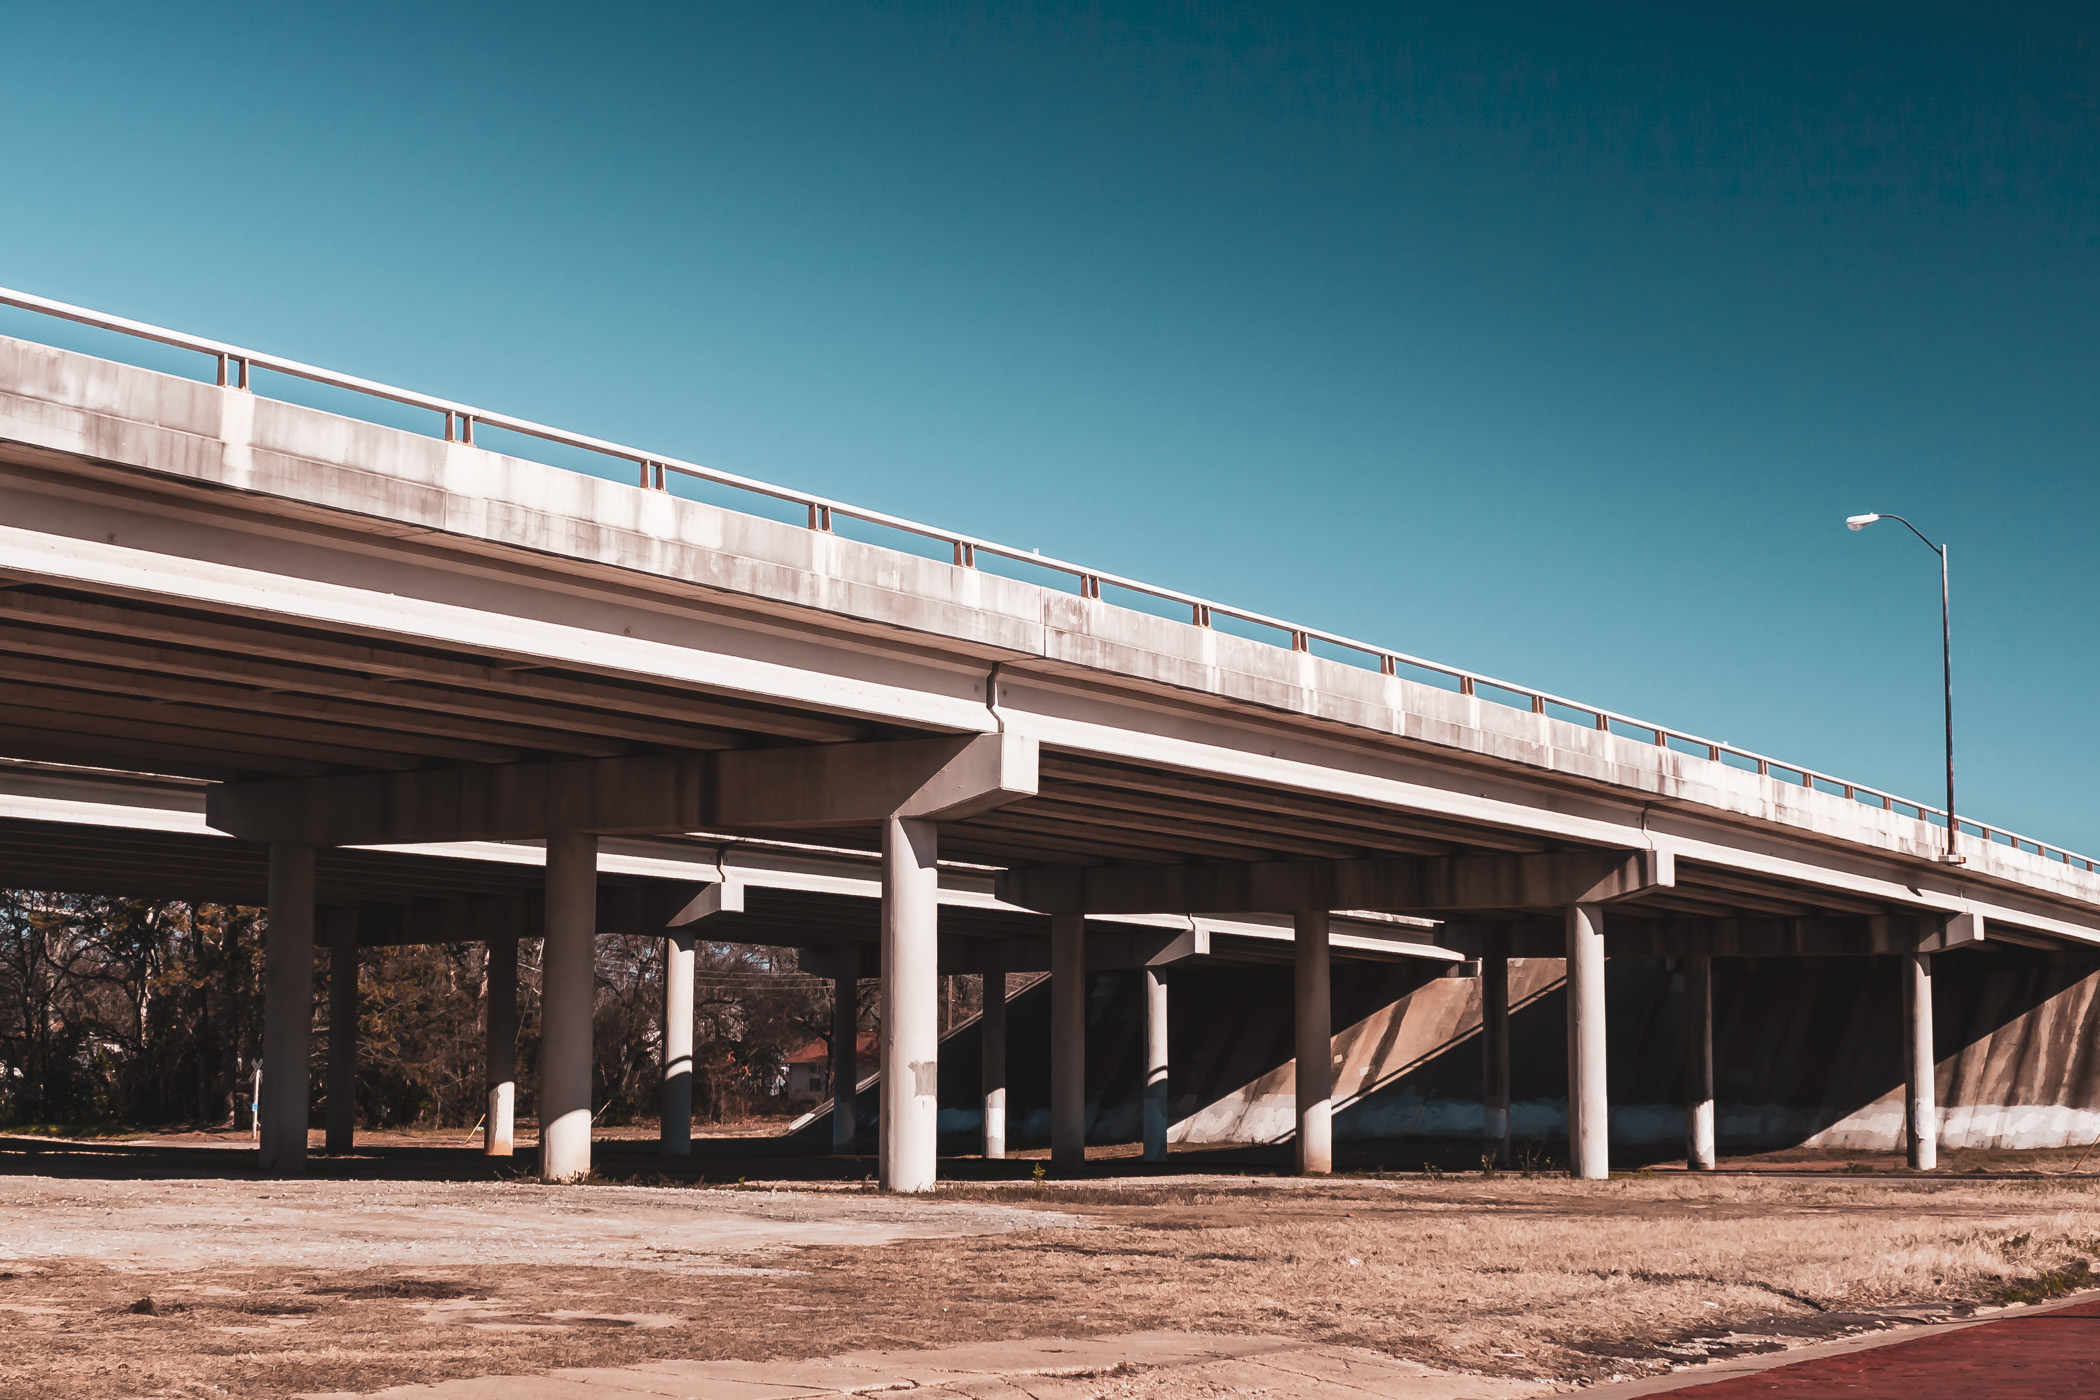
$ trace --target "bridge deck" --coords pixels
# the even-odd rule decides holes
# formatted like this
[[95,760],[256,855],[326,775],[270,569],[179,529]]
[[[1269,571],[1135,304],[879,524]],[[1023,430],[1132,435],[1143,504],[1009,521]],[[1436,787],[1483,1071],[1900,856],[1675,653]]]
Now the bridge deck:
[[1030,582],[405,431],[23,341],[0,340],[0,621],[12,666],[0,685],[0,732],[10,756],[222,780],[1001,730],[1042,741],[1040,794],[942,827],[942,855],[998,865],[1608,849],[1672,851],[1678,881],[1615,909],[1620,918],[1834,919],[1971,912],[2018,936],[2100,938],[2100,876],[2051,852],[1965,837],[1966,868],[1938,865],[1943,829],[1897,811],[1640,738]]

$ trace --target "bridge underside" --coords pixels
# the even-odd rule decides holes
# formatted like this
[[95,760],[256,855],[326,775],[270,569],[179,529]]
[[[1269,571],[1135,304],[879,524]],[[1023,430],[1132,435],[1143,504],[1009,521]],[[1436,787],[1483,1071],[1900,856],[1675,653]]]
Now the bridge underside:
[[[1696,980],[1721,956],[1887,955],[1905,967],[1908,1040],[1929,1119],[1931,960],[1989,937],[2058,946],[2100,943],[2100,873],[2026,842],[1967,841],[1968,866],[1940,866],[1932,824],[1802,772],[1797,783],[1655,730],[1492,702],[1470,678],[1450,689],[1317,655],[1303,631],[1285,649],[1214,627],[1205,606],[1181,622],[992,570],[957,543],[952,562],[853,540],[813,505],[808,528],[261,397],[239,382],[212,386],[11,340],[0,342],[0,743],[15,797],[0,822],[0,880],[40,888],[269,904],[273,1001],[265,1164],[293,1170],[304,1151],[306,1004],[315,942],[544,935],[544,1107],[570,1136],[542,1166],[559,1176],[588,1166],[590,938],[604,930],[664,935],[669,985],[692,935],[803,947],[843,978],[880,970],[884,981],[883,1176],[905,1190],[932,1184],[933,981],[944,970],[1053,971],[1058,1153],[1080,1150],[1085,972],[1102,964],[1154,971],[1200,959],[1291,963],[1300,1163],[1320,1171],[1332,1098],[1330,959],[1478,963],[1491,1045],[1506,1017],[1510,960],[1562,955],[1569,975],[1569,1082],[1579,1169],[1603,1171],[1604,957],[1678,955]],[[78,802],[82,769],[115,774],[116,795]],[[1000,876],[1066,902],[1001,898]],[[1153,987],[1145,1014],[1164,1027],[1164,992]]]

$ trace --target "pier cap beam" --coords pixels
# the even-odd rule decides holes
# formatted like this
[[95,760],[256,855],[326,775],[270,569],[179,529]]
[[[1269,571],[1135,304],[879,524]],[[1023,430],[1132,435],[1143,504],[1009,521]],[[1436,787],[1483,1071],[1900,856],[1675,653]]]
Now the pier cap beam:
[[1037,793],[1037,741],[1019,736],[987,734],[927,739],[461,767],[226,784],[208,790],[205,811],[210,826],[242,839],[327,846],[531,839],[556,831],[643,835],[710,829],[874,826],[890,818],[956,821]]
[[1564,907],[1575,903],[1602,905],[1674,885],[1672,853],[1652,850],[1214,863],[1023,869],[1000,874],[996,893],[1006,902],[1044,913],[1085,915],[1295,913],[1306,910],[1357,909],[1396,912],[1427,912]]

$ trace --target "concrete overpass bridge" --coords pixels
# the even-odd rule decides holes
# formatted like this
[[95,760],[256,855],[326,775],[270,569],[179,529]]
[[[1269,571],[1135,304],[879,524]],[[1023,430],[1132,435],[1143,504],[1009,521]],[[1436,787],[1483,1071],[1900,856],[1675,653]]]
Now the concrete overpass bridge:
[[[1081,981],[1092,943],[1215,920],[1290,933],[1297,1025],[1297,1147],[1306,1171],[1329,1166],[1329,969],[1338,937],[1419,945],[1417,920],[1435,921],[1443,954],[1482,961],[1493,1120],[1497,988],[1511,955],[1567,958],[1571,1143],[1580,1175],[1606,1171],[1603,963],[1607,953],[1682,956],[1701,990],[1714,956],[1839,953],[1904,957],[1914,1158],[1932,1155],[1930,979],[1935,961],[1988,939],[2066,947],[2100,944],[2100,872],[2089,857],[1964,821],[1958,865],[1942,861],[1946,816],[1933,808],[1661,726],[1277,619],[531,422],[12,292],[0,303],[188,356],[195,378],[16,338],[0,340],[0,752],[55,784],[88,770],[149,776],[250,854],[227,861],[270,906],[263,1164],[295,1171],[305,1150],[307,1022],[318,908],[331,903],[468,897],[498,866],[537,888],[543,965],[542,1170],[559,1177],[589,1168],[590,940],[610,916],[668,920],[688,913],[631,861],[704,862],[720,840],[858,863],[883,989],[881,1179],[909,1191],[934,1181],[936,986],[954,891],[976,880],[972,945],[1041,941],[1054,982],[1054,1155],[1080,1152]],[[129,817],[74,822],[70,849],[26,818],[0,827],[0,860],[24,885],[124,883]],[[610,466],[622,480],[529,460],[545,444]],[[1711,1155],[1710,1061],[1703,1130],[1695,1091],[1690,1153]]]

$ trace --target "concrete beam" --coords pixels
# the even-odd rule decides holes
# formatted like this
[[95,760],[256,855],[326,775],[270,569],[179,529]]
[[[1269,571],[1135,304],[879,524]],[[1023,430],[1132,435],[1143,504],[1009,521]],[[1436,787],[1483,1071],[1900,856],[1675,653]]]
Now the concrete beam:
[[1410,856],[1369,859],[1023,869],[1003,873],[996,884],[1003,901],[1046,913],[1098,915],[1157,913],[1213,914],[1294,913],[1306,910],[1364,909],[1391,912],[1438,912],[1495,909],[1560,909],[1572,904],[1602,904],[1629,898],[1674,884],[1674,862],[1666,851],[1589,851],[1471,856]]
[[1015,735],[983,734],[953,738],[811,746],[730,752],[718,756],[717,819],[722,826],[808,828],[873,825],[887,819],[960,820],[1036,794],[1038,783],[1037,741]]
[[[1159,969],[1211,953],[1211,931],[1199,927],[1185,929],[1125,928],[1095,926],[1087,929],[1083,950],[1083,968],[1088,973],[1140,969]],[[1048,935],[1000,940],[964,938],[944,940],[941,952],[941,973],[1028,973],[1053,971],[1053,940]]]
[[1986,921],[1980,913],[1963,913],[1948,916],[1942,919],[1926,919],[1918,921],[1926,925],[1924,932],[1917,940],[1916,949],[1919,953],[1932,953],[1979,946],[1986,941]]
[[220,785],[206,792],[206,820],[212,827],[248,841],[295,840],[314,845],[344,846],[535,838],[560,830],[592,834],[657,834],[702,829],[709,823],[710,754],[683,754],[458,767]]
[[[1981,947],[1982,940],[1966,932],[1982,920],[1945,930],[1948,921],[1940,916],[1646,918],[1613,914],[1604,936],[1609,957],[1673,957],[1677,956],[1764,957],[1885,956],[1960,947]],[[1565,956],[1565,928],[1560,921],[1521,919],[1507,922],[1449,921],[1438,932],[1438,944],[1469,957],[1484,956],[1498,938],[1515,958]]]
[[1003,735],[977,736],[739,751],[479,765],[218,785],[206,795],[206,820],[212,827],[243,839],[334,846],[527,839],[557,831],[645,835],[712,829],[873,825],[888,817],[956,821],[1035,793],[1038,749],[1033,739]]

